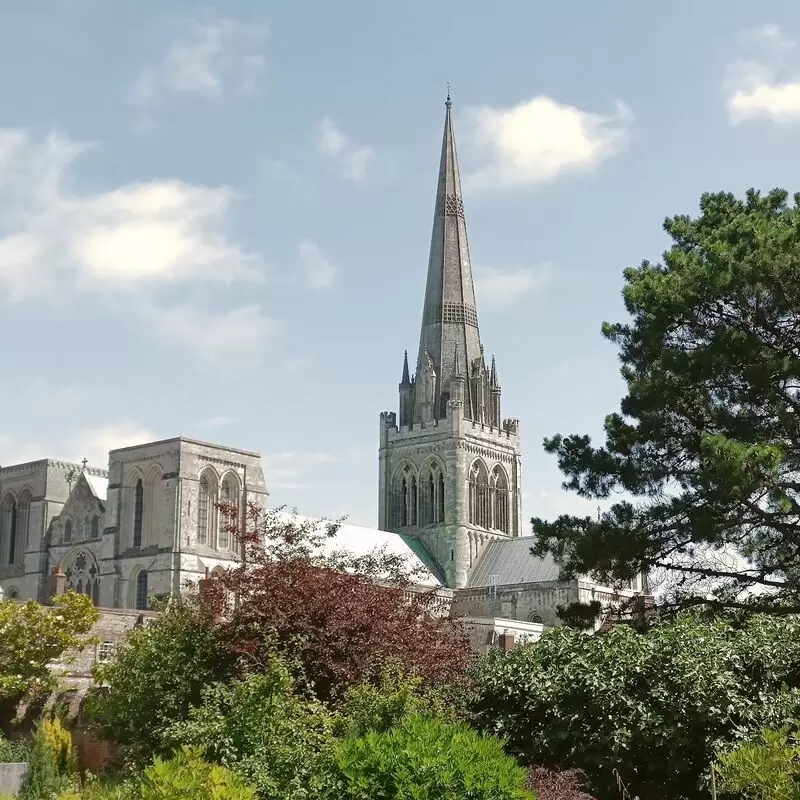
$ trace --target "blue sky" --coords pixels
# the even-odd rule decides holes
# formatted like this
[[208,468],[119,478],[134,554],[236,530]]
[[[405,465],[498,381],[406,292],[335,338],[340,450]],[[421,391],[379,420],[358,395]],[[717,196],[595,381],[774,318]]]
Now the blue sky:
[[800,49],[800,5],[716,0],[666,3],[507,0],[493,8],[478,2],[228,2],[215,7],[176,1],[6,0],[0,9],[0,359],[4,372],[0,464],[54,456],[102,464],[108,448],[180,434],[262,452],[272,500],[311,515],[349,515],[352,522],[372,526],[376,519],[378,413],[396,407],[403,349],[415,352],[418,339],[447,81],[452,80],[455,120],[481,329],[487,353],[497,353],[505,414],[522,420],[525,517],[591,509],[560,490],[560,474],[540,443],[550,433],[600,432],[604,415],[617,408],[622,391],[615,349],[599,335],[601,321],[622,318],[622,270],[664,250],[663,218],[694,211],[703,190],[800,189]]

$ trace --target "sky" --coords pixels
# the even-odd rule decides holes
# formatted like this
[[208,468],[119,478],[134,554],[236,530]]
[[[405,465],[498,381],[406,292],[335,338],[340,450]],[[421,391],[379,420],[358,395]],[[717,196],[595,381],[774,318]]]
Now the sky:
[[624,321],[622,270],[659,258],[668,242],[661,226],[666,216],[695,213],[705,191],[800,190],[800,6],[793,0],[676,0],[670,3],[505,0],[493,7],[471,0],[404,3],[230,0],[216,6],[173,0],[3,0],[0,17],[0,465],[55,457],[106,466],[108,449],[179,435],[261,452],[272,504],[370,526],[376,525],[379,412],[396,409],[403,350],[417,351],[447,83],[452,82],[453,109],[482,340],[497,359],[505,416],[521,419],[525,518],[594,511],[594,505],[563,492],[555,458],[543,452],[542,439],[555,433],[601,436],[604,416],[618,409],[623,392],[616,350],[600,335],[602,321]]

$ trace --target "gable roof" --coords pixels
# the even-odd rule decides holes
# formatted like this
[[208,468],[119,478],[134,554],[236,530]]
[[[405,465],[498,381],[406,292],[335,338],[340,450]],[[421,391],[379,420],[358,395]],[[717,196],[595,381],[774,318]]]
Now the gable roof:
[[536,537],[529,536],[500,540],[493,540],[486,547],[468,581],[468,587],[482,587],[552,581],[559,581],[559,567],[549,554],[543,558],[538,558],[530,554],[530,548],[536,543]]
[[94,495],[100,500],[104,502],[107,498],[108,478],[94,475],[85,472],[82,473]]
[[[343,523],[339,528],[335,537],[327,540],[322,549],[325,554],[344,549],[356,556],[363,556],[378,548],[385,548],[387,554],[404,557],[410,569],[420,569],[414,580],[414,584],[439,588],[444,586],[444,582],[435,563],[421,542],[411,537],[385,531]],[[295,518],[297,522],[310,521],[323,522],[319,519],[286,513],[286,518]]]

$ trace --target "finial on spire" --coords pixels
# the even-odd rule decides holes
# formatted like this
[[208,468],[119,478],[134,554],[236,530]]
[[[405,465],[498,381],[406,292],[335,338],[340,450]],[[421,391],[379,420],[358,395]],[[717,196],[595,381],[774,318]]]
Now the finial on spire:
[[446,103],[446,104],[450,105],[451,103],[451,82],[448,80],[446,83],[447,90]]
[[84,458],[81,463],[82,463],[82,470],[84,473],[87,467],[88,461],[84,456]]

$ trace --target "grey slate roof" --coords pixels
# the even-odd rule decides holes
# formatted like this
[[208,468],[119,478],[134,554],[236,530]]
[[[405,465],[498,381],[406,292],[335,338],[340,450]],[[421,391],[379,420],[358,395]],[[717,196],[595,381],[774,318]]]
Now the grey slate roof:
[[543,559],[532,556],[530,550],[536,540],[533,536],[491,541],[486,547],[469,579],[468,587],[499,586],[520,583],[554,581],[559,580],[559,568],[549,554]]

